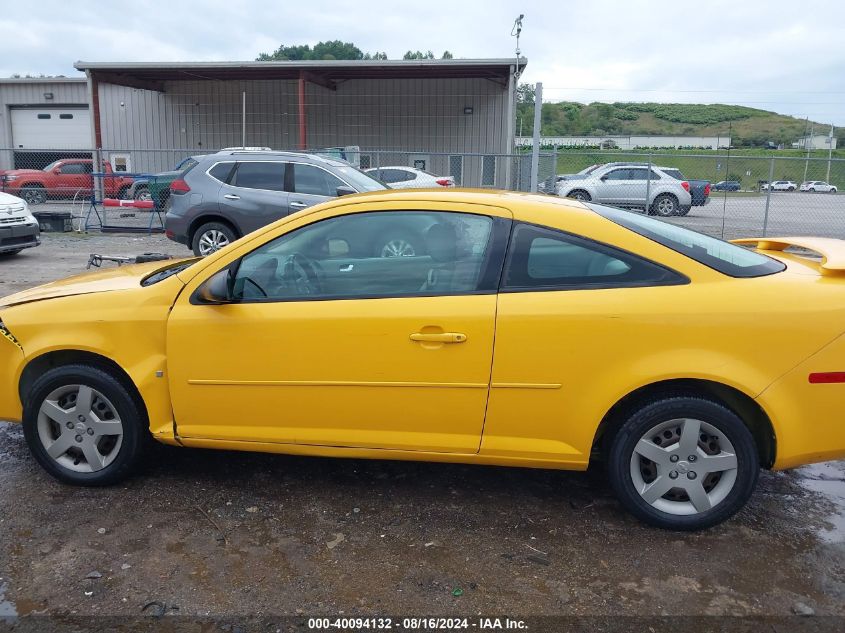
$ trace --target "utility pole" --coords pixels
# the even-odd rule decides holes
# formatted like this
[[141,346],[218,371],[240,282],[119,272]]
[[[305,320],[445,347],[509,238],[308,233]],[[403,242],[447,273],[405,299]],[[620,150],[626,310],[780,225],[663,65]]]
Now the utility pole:
[[829,154],[828,159],[826,180],[829,184],[830,177],[830,173],[832,156],[832,152],[834,132],[834,127],[832,124],[831,126],[828,138]]
[[533,138],[531,165],[530,191],[536,193],[538,186],[538,176],[540,143],[542,100],[542,83],[538,81],[535,85],[535,100]]

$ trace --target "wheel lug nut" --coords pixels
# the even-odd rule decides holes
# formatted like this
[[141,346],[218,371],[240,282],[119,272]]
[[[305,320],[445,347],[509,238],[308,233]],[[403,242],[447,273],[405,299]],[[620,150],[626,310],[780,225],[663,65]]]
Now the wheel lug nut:
[[87,429],[87,433],[89,436],[93,436],[94,434],[94,430],[90,428]]
[[73,423],[69,421],[66,425],[68,429],[72,429],[74,428],[74,424]]
[[78,442],[82,442],[82,438],[83,439],[81,435],[77,435],[76,434],[75,439]]
[[694,472],[689,472],[687,475],[688,479],[692,480],[696,479],[697,476],[695,472],[693,471]]
[[678,455],[671,455],[670,457],[670,461],[674,463],[679,461],[679,459]]
[[697,456],[695,455],[691,455],[688,457],[688,461],[691,462],[695,462],[697,458]]
[[677,471],[672,471],[668,474],[671,479],[675,479],[679,476],[678,475]]
[[83,415],[79,415],[78,417],[78,421],[83,422],[84,422],[85,419]]

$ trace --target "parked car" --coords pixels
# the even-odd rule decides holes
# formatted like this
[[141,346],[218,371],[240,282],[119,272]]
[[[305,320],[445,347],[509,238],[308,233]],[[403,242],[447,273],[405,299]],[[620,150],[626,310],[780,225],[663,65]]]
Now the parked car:
[[[715,525],[737,512],[753,493],[760,468],[781,469],[845,457],[845,428],[840,419],[845,386],[841,360],[845,354],[845,242],[826,238],[754,239],[744,248],[638,214],[594,204],[504,192],[376,191],[287,217],[204,259],[135,265],[59,281],[0,299],[0,419],[22,421],[24,437],[37,463],[64,483],[91,486],[118,483],[149,457],[150,439],[177,446],[358,458],[409,459],[581,470],[602,464],[622,505],[642,520],[659,527],[690,531]],[[425,232],[426,254],[391,258],[350,254],[345,245],[362,231],[420,220],[434,221]],[[821,260],[782,251],[792,245],[820,251]]]
[[[345,162],[309,154],[267,151],[228,150],[204,156],[194,156],[195,163],[170,184],[171,199],[165,222],[167,237],[188,246],[199,256],[206,256],[227,245],[236,239],[289,214],[342,195],[385,189],[384,185]],[[391,250],[413,247],[413,240],[419,236],[391,235],[377,236],[386,240],[377,248]]]
[[[791,181],[780,180],[776,180],[771,183],[771,187],[772,191],[787,191],[791,192],[797,190],[797,184]],[[765,191],[769,189],[769,183],[761,183],[761,191]]]
[[454,176],[438,176],[417,168],[402,166],[389,166],[384,167],[366,169],[364,172],[386,184],[393,189],[426,188],[443,186],[444,187],[455,187]]
[[38,221],[31,213],[25,200],[7,193],[0,192],[0,255],[14,255],[26,248],[37,247],[40,243],[40,230]]
[[169,185],[180,176],[182,172],[196,164],[196,160],[192,157],[188,157],[179,162],[173,170],[155,174],[148,177],[136,178],[127,193],[127,197],[136,200],[152,200],[158,209],[163,209],[168,201],[170,192]]
[[[51,163],[42,170],[28,169],[7,170],[2,178],[4,185],[3,190],[24,199],[28,204],[38,204],[46,202],[50,198],[72,198],[81,195],[90,195],[93,189],[93,161],[89,159],[62,159]],[[105,175],[101,177],[105,197],[123,198],[133,182],[132,178],[121,175],[113,170],[108,161],[103,161],[102,171]]]
[[692,206],[703,206],[709,203],[709,198],[711,190],[711,185],[709,180],[689,179],[685,177],[679,169],[670,167],[665,167],[657,166],[662,172],[681,181],[685,181],[689,183],[689,191],[691,198],[691,202]]
[[805,181],[800,186],[800,191],[815,192],[819,192],[836,193],[838,188],[824,181]]
[[711,191],[741,191],[741,183],[738,181],[722,181],[712,184]]
[[651,166],[650,177],[648,165],[616,165],[611,163],[598,168],[576,180],[565,180],[557,184],[557,195],[564,197],[568,197],[583,201],[593,201],[621,207],[642,208],[647,209],[649,214],[655,214],[666,217],[674,215],[687,215],[692,204],[689,183],[670,176],[657,167]]

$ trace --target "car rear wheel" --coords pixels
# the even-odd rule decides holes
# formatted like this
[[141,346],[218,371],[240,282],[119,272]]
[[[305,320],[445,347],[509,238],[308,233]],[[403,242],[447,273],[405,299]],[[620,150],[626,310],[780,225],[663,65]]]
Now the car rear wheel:
[[662,217],[667,217],[678,214],[679,209],[678,201],[672,194],[660,194],[655,199],[652,205],[652,212]]
[[580,201],[591,201],[591,197],[589,193],[583,190],[575,190],[568,193],[566,197],[574,199]]
[[47,201],[47,194],[45,189],[39,185],[28,185],[21,188],[20,193],[20,197],[25,200],[29,204],[41,204]]
[[420,248],[416,239],[409,235],[399,233],[384,235],[376,241],[373,254],[377,257],[387,258],[394,257],[413,257],[421,254]]
[[209,255],[232,243],[237,237],[231,227],[225,224],[218,222],[211,222],[201,226],[194,234],[192,242],[192,249],[195,255],[204,257]]
[[759,467],[759,459],[752,435],[743,422],[731,411],[717,403],[696,397],[667,397],[650,402],[632,414],[624,423],[612,440],[608,468],[611,484],[621,503],[633,514],[646,523],[662,528],[680,530],[699,530],[721,523],[741,509],[750,497],[756,484]]
[[25,397],[23,420],[24,435],[34,457],[49,474],[65,483],[88,486],[110,485],[124,479],[136,468],[151,440],[146,417],[137,402],[120,381],[102,369],[86,365],[70,365],[50,370],[37,379]]

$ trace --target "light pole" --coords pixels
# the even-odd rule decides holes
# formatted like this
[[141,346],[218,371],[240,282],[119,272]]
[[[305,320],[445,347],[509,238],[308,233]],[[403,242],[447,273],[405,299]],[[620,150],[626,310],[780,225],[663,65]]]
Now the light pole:
[[827,170],[826,181],[829,185],[830,177],[830,173],[832,156],[832,152],[834,131],[834,127],[832,124],[831,126],[828,138],[829,154],[828,159]]

